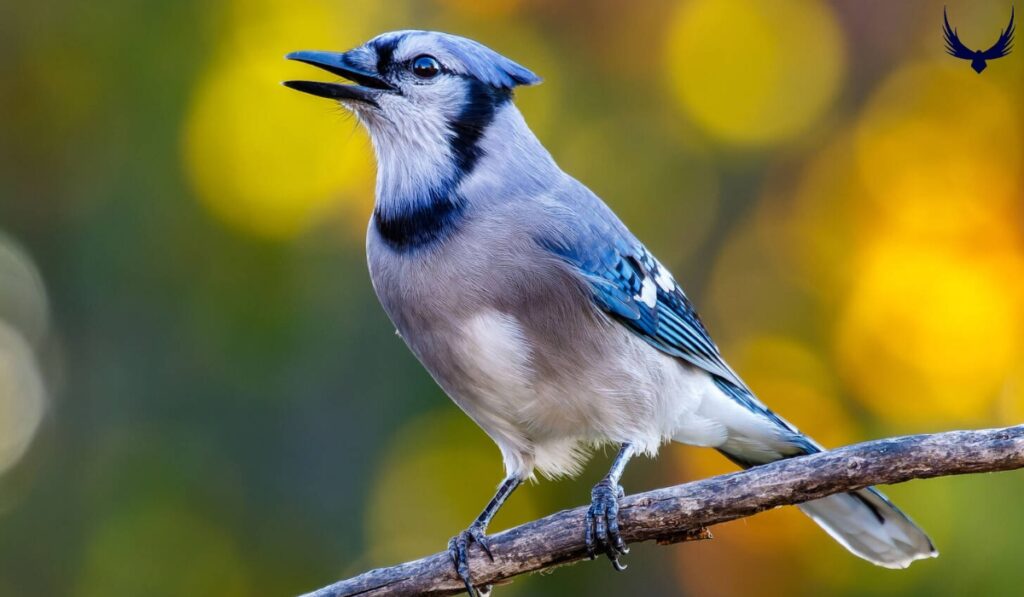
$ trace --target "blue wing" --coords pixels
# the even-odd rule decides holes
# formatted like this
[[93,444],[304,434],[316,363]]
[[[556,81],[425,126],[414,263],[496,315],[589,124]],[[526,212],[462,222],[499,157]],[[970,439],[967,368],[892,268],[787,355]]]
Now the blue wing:
[[615,220],[605,220],[603,224],[592,225],[584,230],[582,235],[569,241],[542,243],[551,251],[576,268],[589,283],[594,303],[607,314],[624,325],[658,350],[682,359],[741,388],[745,386],[723,359],[687,296],[660,262]]
[[[708,372],[716,385],[723,393],[747,409],[765,418],[786,432],[795,454],[818,452],[820,447],[761,403],[723,359],[687,296],[664,266],[646,249],[604,205],[596,202],[590,205],[575,205],[576,218],[567,234],[558,240],[541,240],[543,246],[569,264],[587,281],[594,305],[658,350],[688,362]],[[761,463],[740,454],[726,454],[743,467]]]

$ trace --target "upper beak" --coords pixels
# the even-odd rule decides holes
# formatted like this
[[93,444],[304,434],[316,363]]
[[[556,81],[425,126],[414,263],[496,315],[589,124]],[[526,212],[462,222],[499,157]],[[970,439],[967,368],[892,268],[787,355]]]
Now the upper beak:
[[376,99],[383,93],[394,91],[394,87],[385,81],[377,74],[354,65],[346,53],[339,53],[315,51],[299,51],[286,54],[286,59],[300,61],[323,69],[357,83],[353,85],[308,81],[284,81],[284,85],[295,90],[330,99],[359,101],[378,107]]

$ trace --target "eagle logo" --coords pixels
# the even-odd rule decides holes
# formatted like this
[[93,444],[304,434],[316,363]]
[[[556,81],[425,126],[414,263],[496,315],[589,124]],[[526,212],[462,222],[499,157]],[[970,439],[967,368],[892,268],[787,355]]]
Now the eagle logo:
[[1014,12],[1011,6],[1011,15],[1009,24],[992,47],[984,51],[973,51],[966,47],[960,40],[955,29],[950,26],[948,16],[944,7],[944,34],[947,53],[955,57],[971,61],[971,67],[979,74],[987,67],[986,61],[1006,56],[1012,49],[1014,29]]

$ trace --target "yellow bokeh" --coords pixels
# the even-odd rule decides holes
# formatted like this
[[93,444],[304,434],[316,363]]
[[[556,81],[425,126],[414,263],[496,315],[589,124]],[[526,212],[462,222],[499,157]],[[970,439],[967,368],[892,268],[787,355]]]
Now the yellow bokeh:
[[804,168],[796,185],[777,194],[764,196],[758,212],[766,219],[777,225],[775,236],[779,247],[784,251],[787,263],[792,265],[793,279],[806,291],[812,294],[828,309],[841,300],[851,284],[852,269],[847,266],[856,249],[863,230],[877,225],[877,217],[868,210],[859,209],[866,193],[856,170],[853,134],[846,131],[837,133],[831,141],[817,152]]
[[1018,356],[1015,366],[1000,393],[997,405],[997,412],[999,423],[1005,425],[1017,425],[1024,424],[1024,354]]
[[861,116],[855,136],[856,165],[864,199],[855,203],[862,255],[850,269],[851,286],[842,305],[836,335],[838,365],[855,396],[876,413],[891,420],[931,423],[983,421],[991,415],[1021,354],[1022,285],[1020,211],[1022,139],[1016,107],[1000,87],[946,61],[908,66],[896,72],[874,93]]
[[478,0],[440,0],[440,4],[471,17],[483,19],[497,19],[509,17],[515,13],[523,4],[523,0],[489,0],[482,2]]
[[726,358],[732,359],[729,346],[740,344],[754,334],[769,332],[790,334],[805,326],[811,305],[810,298],[793,283],[794,269],[787,261],[779,239],[780,235],[765,217],[769,210],[762,208],[743,221],[736,223],[714,256],[715,260],[704,295],[696,301],[698,310],[704,315],[711,335],[726,351]]
[[826,4],[809,0],[779,0],[768,2],[753,0],[694,0],[683,3],[669,26],[666,59],[673,89],[689,116],[710,135],[724,142],[743,145],[761,145],[785,140],[804,131],[818,120],[833,98],[842,80],[845,67],[843,35]]
[[229,12],[221,44],[198,81],[184,128],[184,158],[187,171],[201,201],[213,214],[240,230],[267,238],[286,239],[297,235],[341,209],[353,222],[352,231],[362,231],[372,198],[373,170],[371,145],[356,120],[328,101],[298,94],[279,85],[280,81],[291,78],[332,80],[332,76],[307,66],[284,61],[285,52],[301,49],[345,49],[365,41],[369,27],[359,27],[361,11],[344,15],[328,1],[307,3],[301,11],[282,0],[264,0],[239,6]]
[[1014,282],[1024,275],[1016,256],[989,254],[974,256],[939,246],[919,244],[897,237],[880,239],[868,248],[856,268],[856,280],[837,324],[837,356],[842,374],[857,398],[880,417],[894,421],[963,424],[986,416],[1020,353],[1021,317],[1018,290]]
[[1016,227],[1007,227],[1005,222],[1019,218],[1022,152],[1021,120],[1005,91],[957,63],[946,62],[906,67],[889,78],[872,97],[861,118],[857,133],[857,159],[862,180],[869,192],[861,206],[889,228],[897,228],[902,235],[979,245],[1005,244],[1017,235]]

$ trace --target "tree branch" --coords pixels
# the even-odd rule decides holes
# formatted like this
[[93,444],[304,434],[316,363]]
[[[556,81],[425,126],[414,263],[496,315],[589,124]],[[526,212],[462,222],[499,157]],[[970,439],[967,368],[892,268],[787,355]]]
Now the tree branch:
[[[621,502],[620,519],[623,539],[632,543],[652,540],[667,543],[710,537],[705,527],[748,516],[778,506],[795,504],[872,485],[899,483],[914,479],[983,472],[1007,471],[1024,467],[1024,425],[1002,429],[959,431],[877,440],[817,454],[785,460],[743,471],[625,497]],[[491,536],[493,563],[477,547],[471,548],[471,569],[475,584],[497,583],[518,575],[543,570],[586,558],[582,525],[586,507],[559,512]],[[336,597],[358,595],[452,595],[464,590],[445,551],[416,561],[370,571],[310,593],[305,597]]]

